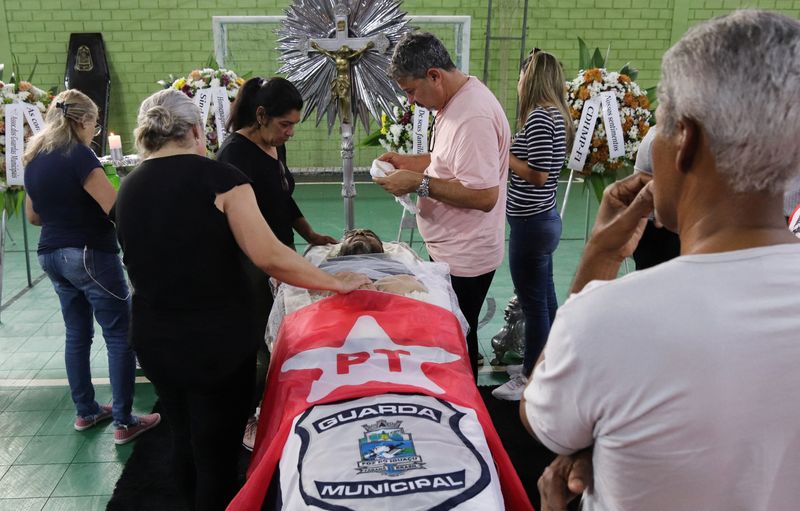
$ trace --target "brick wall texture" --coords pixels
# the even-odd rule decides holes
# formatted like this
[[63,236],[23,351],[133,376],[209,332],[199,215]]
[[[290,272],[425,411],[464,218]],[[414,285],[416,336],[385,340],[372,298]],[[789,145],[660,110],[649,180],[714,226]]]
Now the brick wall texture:
[[[30,71],[36,58],[39,62],[34,81],[42,88],[63,84],[68,39],[72,32],[102,32],[111,69],[110,129],[123,135],[126,151],[133,152],[132,134],[139,102],[160,87],[155,82],[171,73],[181,77],[204,64],[213,53],[212,15],[280,15],[286,6],[286,0],[1,0],[0,15],[5,17],[7,43],[0,43],[18,57],[23,75]],[[609,48],[608,68],[618,68],[628,61],[640,69],[639,84],[648,87],[657,83],[660,60],[666,49],[692,24],[741,7],[755,7],[780,11],[796,17],[800,15],[800,0],[528,0],[525,52],[534,45],[552,52],[563,61],[569,79],[577,72],[577,37],[583,37],[591,47]],[[407,0],[402,7],[412,15],[471,15],[470,73],[482,78],[486,67],[488,84],[505,106],[512,124],[515,120],[516,94],[520,48],[520,40],[492,39],[485,57],[489,0]],[[311,120],[300,127],[289,148],[291,167],[335,167],[340,163],[337,136],[328,137],[326,128],[315,128]],[[251,68],[233,70],[263,75],[273,74],[278,67],[270,30],[249,28],[230,36],[242,39],[237,58]],[[521,37],[525,0],[493,0],[490,28],[492,36]],[[365,165],[380,152],[379,148],[357,148],[356,165]],[[9,55],[0,55],[8,63]]]

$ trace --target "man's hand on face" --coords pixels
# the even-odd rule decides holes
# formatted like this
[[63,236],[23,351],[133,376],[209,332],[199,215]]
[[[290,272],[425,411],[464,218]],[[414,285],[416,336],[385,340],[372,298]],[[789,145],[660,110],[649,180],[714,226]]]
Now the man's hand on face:
[[391,172],[387,173],[386,177],[378,178],[373,178],[373,180],[388,192],[396,196],[401,196],[410,193],[415,192],[420,185],[423,175],[419,173],[406,170],[396,170]]
[[644,231],[649,214],[653,211],[653,197],[650,184],[651,176],[641,173],[636,173],[626,178],[616,182],[605,189],[589,243],[594,250],[621,260],[632,255]]
[[540,511],[566,511],[568,504],[586,490],[590,491],[593,483],[592,449],[588,448],[569,456],[558,456],[544,471],[537,484],[541,500]]

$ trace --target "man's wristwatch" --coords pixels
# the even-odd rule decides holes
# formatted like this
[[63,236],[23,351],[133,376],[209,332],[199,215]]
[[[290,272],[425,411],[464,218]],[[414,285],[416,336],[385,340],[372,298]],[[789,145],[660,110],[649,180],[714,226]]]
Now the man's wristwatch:
[[421,182],[419,186],[416,190],[417,195],[420,197],[429,197],[430,193],[429,187],[430,177],[426,175],[424,175]]

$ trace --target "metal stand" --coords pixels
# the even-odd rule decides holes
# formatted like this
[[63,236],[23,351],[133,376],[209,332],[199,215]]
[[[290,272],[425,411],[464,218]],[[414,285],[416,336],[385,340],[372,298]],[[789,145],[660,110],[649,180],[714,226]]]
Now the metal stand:
[[24,205],[21,209],[21,217],[22,221],[24,249],[26,266],[27,278],[28,286],[29,288],[33,286],[31,272],[31,266],[30,261],[28,233],[27,228],[27,224],[26,211]]
[[[573,188],[575,171],[571,169],[568,179],[566,189],[564,195],[560,212],[560,216],[563,222],[565,216],[567,207],[572,189]],[[583,240],[585,244],[588,239],[589,231],[590,207],[590,198],[587,192],[584,235]],[[563,238],[561,239],[574,240],[580,239],[582,238]]]
[[342,122],[341,127],[341,135],[342,139],[341,144],[342,169],[343,173],[342,192],[345,208],[345,231],[350,230],[354,228],[354,199],[357,195],[354,181],[353,156],[352,124],[346,122]]
[[[3,287],[3,278],[5,259],[5,243],[7,223],[6,222],[6,212],[4,208],[0,214],[0,305],[2,305]],[[0,307],[0,315],[2,312],[2,307]],[[1,319],[0,323],[2,323]]]
[[585,227],[584,237],[583,239],[585,245],[588,240],[589,232],[590,209],[591,199],[589,191],[587,191],[586,196],[585,220]]
[[402,233],[404,229],[409,231],[409,240],[408,245],[413,248],[414,236],[416,229],[416,220],[414,215],[410,213],[403,207],[400,223],[396,240],[397,242],[401,242]]
[[[590,228],[590,214],[591,198],[589,193],[587,191],[586,197],[585,220],[585,227],[583,240],[585,245],[588,240]],[[560,215],[563,222],[563,220],[573,180],[574,170],[571,170],[565,193]],[[630,273],[628,258],[625,258],[623,262],[624,264],[624,274]]]
[[568,202],[570,192],[572,187],[574,174],[574,169],[570,169],[570,173],[568,179],[561,210],[560,216],[563,221]]

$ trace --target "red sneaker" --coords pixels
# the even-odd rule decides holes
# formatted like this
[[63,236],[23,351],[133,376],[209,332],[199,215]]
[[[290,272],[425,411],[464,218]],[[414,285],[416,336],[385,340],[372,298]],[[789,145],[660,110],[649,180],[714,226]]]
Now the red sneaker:
[[101,422],[112,418],[112,405],[100,405],[98,413],[94,415],[86,417],[77,416],[74,423],[74,429],[78,431],[82,431],[90,428]]
[[142,434],[156,426],[160,423],[161,417],[159,413],[150,414],[138,417],[138,425],[120,426],[116,428],[114,435],[114,443],[118,445],[126,444]]

